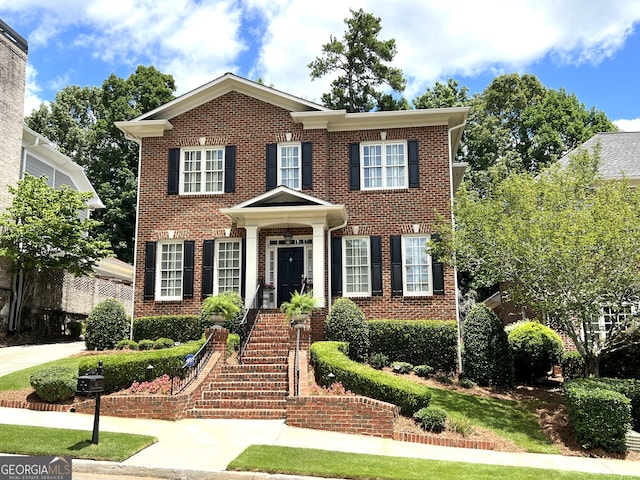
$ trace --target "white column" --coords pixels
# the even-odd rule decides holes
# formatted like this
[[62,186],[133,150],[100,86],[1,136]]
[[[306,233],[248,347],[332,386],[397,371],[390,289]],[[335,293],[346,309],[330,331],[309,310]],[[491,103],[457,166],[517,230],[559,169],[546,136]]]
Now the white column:
[[313,249],[313,292],[317,307],[322,308],[326,307],[325,276],[325,223],[320,224],[313,224],[313,241],[312,245]]
[[258,226],[249,226],[245,226],[246,234],[246,252],[245,285],[245,305],[249,305],[255,293],[257,287],[258,273]]

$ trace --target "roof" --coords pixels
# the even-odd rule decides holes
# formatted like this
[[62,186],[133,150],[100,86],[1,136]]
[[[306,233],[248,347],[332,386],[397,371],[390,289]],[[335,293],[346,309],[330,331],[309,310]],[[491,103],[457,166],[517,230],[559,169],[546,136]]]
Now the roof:
[[93,268],[96,275],[101,278],[119,281],[129,284],[133,283],[133,266],[114,257],[109,257],[99,260]]
[[601,148],[600,157],[601,161],[599,171],[602,176],[607,179],[621,179],[625,177],[631,181],[640,182],[640,132],[608,132],[606,133],[598,133],[571,152],[560,159],[559,162],[563,165],[568,164],[570,155],[581,149],[585,149],[591,151],[599,144]]

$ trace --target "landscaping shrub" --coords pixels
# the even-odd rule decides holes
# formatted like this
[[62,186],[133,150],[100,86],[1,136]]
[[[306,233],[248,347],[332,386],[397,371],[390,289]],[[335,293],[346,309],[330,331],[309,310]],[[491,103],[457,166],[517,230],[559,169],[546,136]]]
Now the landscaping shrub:
[[369,356],[369,364],[375,369],[379,370],[389,365],[389,360],[388,356],[382,353],[376,353]]
[[116,344],[116,349],[121,350],[139,350],[138,343],[132,340],[126,339],[122,339],[124,340],[119,341],[117,345]]
[[147,339],[143,339],[138,342],[138,346],[139,350],[152,350],[154,346],[154,340]]
[[418,365],[413,369],[416,374],[417,375],[421,377],[427,377],[432,374],[434,373],[434,368],[429,365]]
[[437,374],[434,377],[436,381],[445,385],[450,385],[454,384],[452,378],[448,375],[444,373],[441,372]]
[[172,383],[172,378],[165,374],[151,381],[138,382],[134,382],[129,389],[129,393],[134,394],[154,394],[167,395],[171,393]]
[[369,329],[368,324],[363,313],[353,301],[347,298],[339,298],[333,304],[329,313],[326,318],[325,327],[325,338],[330,341],[347,342],[349,345],[348,356],[353,360],[360,362],[366,362],[369,350]]
[[513,360],[507,336],[501,321],[488,307],[481,303],[474,306],[465,319],[463,331],[463,362],[465,375],[470,379],[483,386],[499,386],[508,387],[513,385]]
[[397,361],[403,361],[416,365],[428,364],[436,370],[448,372],[453,372],[456,368],[457,346],[457,327],[454,321],[406,320],[369,320],[369,327],[370,347],[371,351],[380,352]]
[[622,394],[630,400],[631,410],[631,422],[632,428],[636,431],[640,430],[640,380],[630,379],[604,378],[593,378],[583,380],[584,384],[588,386],[593,386],[599,388],[605,388]]
[[63,401],[73,397],[76,390],[78,374],[75,368],[56,365],[51,365],[38,370],[31,375],[30,380],[30,384],[34,389],[37,396],[45,402],[52,403]]
[[[341,382],[344,387],[354,393],[394,404],[398,406],[403,415],[410,416],[421,408],[428,406],[431,398],[431,393],[427,386],[417,384],[410,380],[377,370],[349,359],[345,353],[349,348],[345,342],[314,342],[311,347],[311,360],[314,366],[317,383],[322,386],[327,386],[335,382]],[[329,374],[334,374],[331,378]]]
[[573,379],[586,377],[586,368],[584,359],[578,351],[571,351],[563,353],[561,360],[561,365],[563,378],[565,381]]
[[421,409],[412,416],[420,425],[423,429],[430,432],[439,433],[445,429],[446,424],[447,414],[445,410],[439,407],[429,406]]
[[610,338],[600,355],[599,363],[600,375],[608,377],[635,379],[640,379],[640,322],[637,322],[630,326],[627,330],[618,332]]
[[470,420],[464,415],[458,416],[447,416],[447,430],[465,437],[470,435],[474,432],[472,424]]
[[570,422],[579,443],[586,449],[601,448],[611,452],[626,452],[626,434],[630,427],[631,419],[631,411],[630,400],[624,395],[593,383],[584,379],[570,380],[564,383],[564,393]]
[[515,379],[521,381],[532,381],[540,377],[546,377],[547,372],[551,370],[554,365],[560,364],[564,346],[560,336],[550,328],[535,321],[530,321],[521,324],[514,328],[508,335],[508,341],[512,351],[513,358]]
[[123,305],[119,302],[113,299],[107,299],[97,304],[92,311],[86,321],[85,342],[87,350],[104,350],[113,349],[119,341],[128,337],[130,325],[125,312]]
[[160,338],[156,340],[155,340],[153,344],[153,349],[157,350],[162,349],[169,348],[173,347],[175,343],[173,339],[167,338]]
[[186,315],[172,316],[169,315],[165,316],[141,317],[134,319],[133,324],[133,340],[139,341],[145,339],[155,340],[159,338],[171,338],[178,342],[183,343],[200,339],[204,331],[204,327],[201,320],[200,316],[194,315]]
[[459,378],[458,382],[456,383],[461,387],[467,389],[473,388],[476,384],[471,380],[467,378]]
[[413,371],[413,367],[414,366],[409,363],[405,362],[394,362],[392,365],[392,369],[394,373],[401,374],[407,374]]
[[80,375],[96,374],[99,360],[103,362],[105,381],[105,394],[127,389],[135,382],[142,382],[147,380],[147,367],[152,364],[154,379],[166,374],[172,377],[178,376],[182,377],[185,373],[182,367],[185,362],[185,356],[196,353],[203,344],[205,340],[183,343],[177,347],[167,349],[138,352],[97,355],[84,357],[80,360],[78,370]]
[[79,321],[71,321],[67,323],[67,329],[69,330],[69,334],[72,338],[77,339],[82,335],[83,331],[83,323]]

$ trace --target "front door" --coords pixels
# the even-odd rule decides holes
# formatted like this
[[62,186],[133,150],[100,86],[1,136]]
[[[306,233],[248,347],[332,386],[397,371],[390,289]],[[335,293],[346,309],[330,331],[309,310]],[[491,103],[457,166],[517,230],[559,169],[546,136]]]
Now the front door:
[[299,291],[302,287],[302,281],[304,274],[304,247],[293,247],[291,248],[278,248],[277,289],[277,305],[280,306],[284,301],[288,301],[294,291]]

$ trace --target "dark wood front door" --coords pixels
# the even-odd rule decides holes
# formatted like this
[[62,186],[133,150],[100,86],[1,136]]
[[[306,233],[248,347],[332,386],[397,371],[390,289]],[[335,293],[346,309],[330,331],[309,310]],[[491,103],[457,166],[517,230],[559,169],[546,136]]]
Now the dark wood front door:
[[294,247],[292,248],[278,248],[278,255],[277,284],[277,302],[278,308],[284,301],[288,301],[294,291],[299,291],[302,287],[302,280],[304,273],[304,247]]

